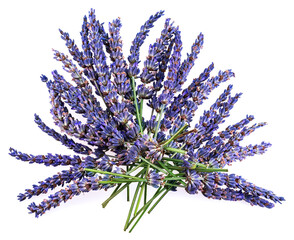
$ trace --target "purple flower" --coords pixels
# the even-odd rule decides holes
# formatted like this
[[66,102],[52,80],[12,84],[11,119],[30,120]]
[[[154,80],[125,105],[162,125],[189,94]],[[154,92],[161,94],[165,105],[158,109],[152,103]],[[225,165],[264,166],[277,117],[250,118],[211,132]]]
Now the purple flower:
[[156,172],[156,170],[152,170],[148,173],[147,178],[147,183],[153,187],[157,188],[162,185],[163,185],[163,181],[164,177],[162,174]]
[[[229,189],[233,190],[237,189],[237,190],[242,192],[244,196],[243,200],[244,200],[254,205],[264,206],[270,208],[274,206],[274,205],[266,200],[264,199],[269,199],[274,202],[280,202],[286,200],[282,197],[277,197],[274,193],[270,191],[257,186],[247,181],[240,176],[233,174],[228,175],[224,173],[209,173],[204,176],[202,181],[206,187],[206,188],[214,190],[221,186],[225,185]],[[210,196],[208,195],[209,190],[204,190],[204,195]]]
[[75,174],[75,172],[74,168],[69,169],[71,170],[64,170],[60,173],[58,173],[52,176],[47,178],[43,181],[38,182],[38,184],[33,185],[33,189],[27,189],[26,188],[25,193],[20,193],[18,196],[18,200],[22,201],[26,199],[30,199],[33,196],[37,196],[44,193],[47,193],[49,189],[51,190],[57,187],[58,186],[64,186],[65,183],[69,183],[73,180],[77,179],[77,174]]
[[177,74],[177,83],[181,85],[186,81],[186,77],[187,77],[190,71],[193,66],[196,59],[197,59],[201,49],[203,45],[203,37],[204,37],[202,33],[200,33],[197,38],[193,44],[191,48],[191,52],[192,53],[188,54],[187,58],[181,65],[179,70]]
[[88,146],[78,143],[77,143],[73,140],[67,137],[67,135],[62,135],[58,133],[53,129],[51,129],[43,122],[42,121],[39,116],[35,114],[35,121],[41,130],[48,134],[48,135],[53,137],[56,140],[61,142],[62,144],[71,149],[77,153],[85,154],[87,155],[91,153],[92,151]]
[[12,148],[9,148],[10,152],[9,154],[17,159],[31,163],[36,163],[43,164],[47,166],[52,166],[67,165],[71,165],[73,166],[81,164],[82,161],[80,157],[76,155],[72,157],[67,155],[61,155],[57,154],[53,155],[49,153],[48,155],[38,155],[26,154],[16,150]]
[[146,159],[151,159],[149,160],[153,163],[161,160],[164,152],[163,151],[160,146],[155,139],[149,139],[144,143],[148,149],[146,152]]
[[150,30],[154,25],[152,24],[155,22],[164,14],[164,11],[160,11],[155,14],[156,15],[151,15],[149,19],[145,22],[145,24],[141,26],[140,30],[137,34],[135,38],[132,43],[132,45],[130,49],[130,55],[128,59],[130,63],[129,70],[128,69],[129,76],[133,76],[134,77],[138,75],[140,70],[139,70],[138,66],[139,60],[139,56],[140,52],[139,51]]
[[189,194],[193,194],[197,193],[201,185],[201,180],[200,182],[201,177],[198,175],[196,171],[191,170],[187,170],[186,175],[187,187],[185,189]]
[[38,217],[42,215],[47,211],[60,205],[61,202],[66,202],[74,196],[80,195],[81,192],[88,192],[92,190],[96,190],[100,189],[97,186],[96,182],[98,179],[96,180],[96,178],[91,180],[92,179],[83,178],[82,180],[78,181],[76,181],[72,184],[71,184],[66,188],[56,192],[48,197],[48,199],[44,199],[39,205],[34,204],[36,203],[32,203],[28,206],[28,210],[32,213],[35,213],[35,216]]

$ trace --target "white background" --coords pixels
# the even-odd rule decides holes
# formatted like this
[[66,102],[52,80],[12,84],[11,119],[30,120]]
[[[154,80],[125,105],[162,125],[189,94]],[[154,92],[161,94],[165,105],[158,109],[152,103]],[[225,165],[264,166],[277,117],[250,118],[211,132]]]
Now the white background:
[[[151,1],[52,1],[16,1],[2,2],[0,7],[1,45],[1,81],[1,157],[1,213],[1,239],[158,239],[294,239],[293,232],[293,133],[293,62],[294,51],[293,8],[290,1]],[[214,75],[218,70],[233,69],[237,76],[230,82],[234,84],[233,92],[243,92],[244,94],[231,112],[231,116],[221,128],[238,121],[248,114],[253,114],[256,122],[265,121],[269,124],[244,140],[244,145],[251,143],[259,143],[264,140],[273,144],[266,154],[249,158],[230,167],[228,172],[238,174],[259,186],[269,189],[286,198],[286,202],[270,210],[250,205],[244,202],[234,202],[210,200],[200,195],[188,195],[184,190],[168,194],[151,215],[145,215],[132,234],[122,231],[129,205],[124,194],[120,195],[103,210],[101,204],[111,192],[98,191],[79,196],[37,219],[27,213],[27,205],[32,201],[39,203],[45,196],[38,197],[18,203],[16,196],[34,184],[62,170],[18,161],[7,154],[10,146],[27,153],[38,154],[54,153],[71,154],[73,153],[39,130],[33,120],[35,112],[51,127],[56,128],[49,113],[50,106],[46,85],[40,81],[39,75],[43,74],[50,76],[51,71],[55,69],[62,71],[61,65],[53,60],[51,47],[68,54],[65,46],[59,35],[58,28],[68,31],[80,46],[80,33],[83,16],[88,13],[91,7],[96,9],[97,18],[107,26],[108,22],[119,16],[123,25],[121,32],[124,45],[125,56],[128,56],[130,44],[141,26],[151,15],[160,10],[165,10],[165,16],[158,21],[142,49],[141,57],[144,61],[148,45],[154,42],[162,28],[166,17],[171,17],[182,32],[183,52],[184,58],[200,31],[204,34],[204,47],[189,78],[189,82],[213,61],[215,65]],[[228,84],[223,84],[210,96],[210,100],[200,108],[195,119],[212,103]]]

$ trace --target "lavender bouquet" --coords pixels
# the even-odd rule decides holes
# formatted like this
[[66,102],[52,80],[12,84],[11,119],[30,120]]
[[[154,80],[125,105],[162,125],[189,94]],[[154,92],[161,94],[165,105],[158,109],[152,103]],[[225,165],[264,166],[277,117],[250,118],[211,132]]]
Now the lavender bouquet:
[[[174,26],[170,19],[166,19],[161,35],[149,48],[148,54],[140,71],[139,60],[140,49],[153,25],[165,13],[161,11],[150,17],[140,29],[132,43],[129,57],[125,59],[122,52],[122,41],[120,35],[121,22],[119,18],[109,24],[108,33],[96,18],[95,11],[91,9],[88,17],[84,17],[81,34],[82,42],[82,49],[78,48],[67,32],[60,30],[61,35],[74,62],[66,55],[53,49],[55,59],[63,64],[63,69],[71,75],[73,83],[68,82],[56,70],[52,72],[53,80],[49,80],[44,74],[40,79],[46,83],[50,95],[51,111],[55,123],[64,134],[57,132],[46,125],[39,116],[35,114],[35,122],[41,130],[77,154],[72,156],[57,154],[39,155],[25,154],[10,147],[10,155],[25,162],[43,164],[47,166],[69,166],[68,170],[64,170],[39,182],[17,196],[20,201],[45,193],[59,186],[66,186],[38,204],[33,202],[28,207],[30,213],[34,213],[36,217],[82,193],[97,190],[114,188],[110,196],[102,204],[103,208],[116,196],[125,190],[127,194],[127,200],[131,202],[124,229],[130,228],[130,233],[143,215],[152,211],[168,192],[183,188],[190,194],[202,193],[207,198],[235,201],[243,200],[253,205],[269,208],[274,207],[274,203],[284,201],[284,197],[278,197],[272,192],[257,186],[234,174],[228,174],[225,167],[235,161],[239,161],[256,154],[263,154],[271,144],[264,142],[255,145],[241,146],[240,142],[247,136],[267,123],[249,124],[255,118],[251,115],[217,133],[219,126],[225,120],[242,93],[231,96],[232,85],[229,85],[208,110],[204,112],[195,126],[190,126],[196,111],[213,89],[235,76],[231,70],[219,71],[217,76],[210,76],[215,64],[210,65],[185,88],[182,87],[203,45],[203,36],[201,32],[191,47],[191,51],[183,61],[181,56],[182,46],[180,29]],[[143,110],[146,106],[150,108],[151,116],[143,116]],[[135,192],[130,194],[130,184],[136,184]],[[80,114],[83,120],[78,120],[73,114]],[[150,194],[149,186],[158,189]]]

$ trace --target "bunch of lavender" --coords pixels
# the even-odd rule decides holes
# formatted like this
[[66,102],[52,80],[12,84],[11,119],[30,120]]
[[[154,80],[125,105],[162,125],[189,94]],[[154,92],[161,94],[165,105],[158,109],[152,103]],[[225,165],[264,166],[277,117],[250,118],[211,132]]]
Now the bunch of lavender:
[[[248,125],[255,118],[251,115],[217,133],[218,126],[225,121],[241,94],[231,95],[232,85],[229,85],[210,108],[204,112],[196,126],[190,126],[196,111],[213,89],[235,76],[231,70],[221,71],[215,76],[210,76],[215,64],[210,64],[198,77],[194,78],[187,88],[182,87],[203,45],[203,34],[199,34],[186,58],[182,60],[181,52],[182,46],[180,29],[174,26],[170,19],[166,19],[163,30],[155,43],[151,44],[143,68],[139,69],[139,59],[140,49],[153,25],[165,13],[161,11],[150,17],[140,29],[132,43],[129,56],[125,59],[122,52],[122,42],[120,34],[121,22],[118,18],[109,23],[108,33],[96,18],[95,11],[91,8],[88,18],[84,16],[81,34],[82,42],[82,49],[78,48],[67,32],[60,30],[61,37],[65,43],[72,58],[54,49],[54,59],[61,62],[65,71],[71,74],[73,84],[56,71],[51,72],[54,79],[50,80],[43,74],[40,79],[46,83],[50,95],[51,111],[55,124],[61,128],[62,134],[48,127],[37,114],[34,120],[41,130],[75,152],[73,156],[56,154],[40,155],[25,154],[10,147],[10,155],[23,161],[51,166],[69,166],[68,170],[64,170],[39,182],[17,196],[20,201],[45,193],[59,186],[66,186],[38,204],[32,202],[27,208],[37,217],[77,195],[90,191],[115,187],[111,195],[102,205],[104,207],[123,190],[127,190],[127,199],[130,200],[130,186],[133,182],[136,186],[124,229],[133,229],[146,211],[151,212],[168,192],[183,188],[190,194],[201,192],[205,197],[235,201],[243,200],[253,205],[269,208],[273,207],[274,203],[284,201],[284,197],[278,197],[272,192],[257,186],[234,174],[228,174],[225,167],[233,162],[242,160],[249,156],[264,153],[271,144],[265,142],[244,147],[239,144],[243,139],[265,123]],[[151,110],[151,117],[143,116],[144,101]],[[158,189],[153,195],[148,194],[148,185]],[[80,122],[72,113],[80,114],[85,120]]]

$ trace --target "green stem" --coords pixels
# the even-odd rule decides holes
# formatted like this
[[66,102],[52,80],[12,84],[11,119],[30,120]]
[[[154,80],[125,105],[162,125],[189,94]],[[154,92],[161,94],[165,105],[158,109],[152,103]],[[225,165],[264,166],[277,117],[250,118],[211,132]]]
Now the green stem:
[[142,123],[142,119],[143,107],[143,99],[141,99],[140,104],[140,117]]
[[132,183],[126,183],[124,186],[119,189],[114,193],[107,199],[102,203],[102,207],[105,208],[110,201],[111,200],[121,192],[128,186]]
[[184,167],[174,166],[168,163],[167,162],[167,167],[172,170],[182,171],[186,169]]
[[159,195],[161,190],[163,190],[162,187],[159,187],[151,199],[142,207],[140,209],[137,213],[137,215],[132,217],[132,218],[129,222],[128,227],[127,225],[124,229],[125,232],[126,230],[136,218],[144,209],[150,205],[155,198]]
[[[160,168],[154,164],[152,163],[140,156],[140,159],[145,162],[149,165],[155,169],[159,170],[161,172],[165,173],[167,175],[169,174],[161,168]],[[160,162],[159,160],[158,162]]]
[[121,187],[121,183],[117,185],[117,186],[110,196],[110,197],[114,195],[119,189]]
[[[145,199],[144,201],[144,205],[146,202],[147,194],[146,189],[147,191],[146,185],[147,187],[147,183],[145,182],[143,183],[142,184],[140,188],[140,191],[138,199],[134,212],[134,217],[137,213],[137,211],[139,207],[141,200],[144,190],[145,190],[145,194],[144,199]],[[147,182],[147,177],[149,170],[150,165],[147,165],[145,175],[145,179]]]
[[99,183],[103,184],[108,183],[121,183],[136,182],[147,182],[147,180],[145,179],[110,179],[112,180],[103,181],[99,181]]
[[163,157],[162,160],[165,160],[175,162],[183,163],[183,160],[179,159],[176,159],[167,157]]
[[143,211],[139,217],[130,230],[129,233],[133,232],[132,231],[140,220],[144,214],[147,210],[151,203],[149,204],[148,205]]
[[125,228],[128,226],[129,220],[131,216],[132,211],[137,197],[138,192],[140,187],[140,182],[139,184],[138,182],[137,187],[135,191],[135,193],[133,197],[133,198],[129,211],[125,225]]
[[161,121],[162,116],[164,111],[165,105],[163,105],[162,104],[160,113],[159,117],[155,131],[154,137],[156,140],[158,132]]
[[[123,230],[126,230],[137,216],[139,216],[137,220],[132,227],[129,232],[133,232],[132,231],[144,214],[147,210],[148,208],[157,196],[161,194],[165,189],[161,189],[161,187],[160,187],[149,201],[138,211],[136,216],[135,216],[130,220],[129,225]],[[140,212],[142,212],[140,216],[139,215]]]
[[147,200],[147,184],[145,184],[144,187],[144,204],[146,204]]
[[134,212],[134,217],[136,215],[140,204],[144,189],[144,187],[146,184],[146,182],[142,183],[142,184],[140,188],[140,191],[136,206]]
[[176,180],[182,180],[187,178],[185,177],[166,177],[163,179],[167,181]]
[[165,146],[172,142],[175,138],[181,134],[188,126],[187,122],[185,125],[184,123],[184,127],[183,125],[172,137],[171,135],[171,138],[167,140],[167,141],[162,144],[162,146]]
[[195,168],[196,171],[201,172],[228,172],[228,169],[214,168]]
[[175,148],[169,147],[164,147],[165,150],[173,152],[182,154],[186,154],[187,152],[187,151]]
[[[161,166],[163,168],[171,175],[174,177],[178,177],[173,173],[171,173],[173,172],[169,170],[162,162],[158,161],[158,162]],[[181,180],[180,181],[185,187],[186,185],[186,183]]]
[[99,181],[100,184],[113,184],[122,183],[120,182],[106,181]]
[[195,165],[195,169],[197,167],[207,168],[207,165],[196,162],[189,162],[194,165],[192,166],[191,170],[192,168],[193,170]]
[[[164,160],[175,162],[180,162],[180,163],[184,162],[183,160],[179,159],[170,158],[166,157],[161,158]],[[194,168],[190,168],[192,169],[196,168],[196,165],[197,166],[205,168],[206,168],[208,167],[204,164],[198,163],[196,162],[186,161],[194,165],[195,167]]]
[[170,190],[172,187],[171,185],[169,188],[165,190],[165,191],[160,197],[154,204],[148,212],[149,215],[152,211],[158,204],[163,198]]
[[[145,184],[144,187],[144,204],[146,204],[147,200],[147,184]],[[149,172],[150,165],[147,165],[147,167],[145,176],[146,180]]]
[[[127,200],[129,203],[130,199],[130,188],[131,187],[127,186]],[[129,171],[129,166],[126,166],[126,170],[127,172],[126,173],[130,172]],[[131,166],[131,168],[132,168],[132,167]]]
[[103,171],[102,170],[94,169],[84,168],[85,171],[93,172],[98,173],[110,175],[116,176],[129,178],[136,179],[140,180],[141,178],[136,177],[128,175],[115,173],[111,172]]
[[195,128],[191,130],[177,136],[176,138],[179,138],[194,132],[194,133],[197,132],[197,129]]
[[[111,196],[102,203],[102,207],[105,208],[110,201],[116,196],[120,193],[132,183],[130,182],[128,183],[127,183],[115,192],[112,193]],[[141,175],[144,171],[144,169],[142,170],[136,175],[135,175],[136,177]]]
[[140,163],[140,164],[126,172],[125,174],[127,174],[127,175],[135,171],[139,168],[144,166],[146,164],[144,163]]
[[136,116],[138,121],[138,125],[139,123],[141,133],[143,133],[143,128],[141,123],[140,112],[138,106],[136,92],[135,82],[134,77],[131,77],[131,81],[133,93],[134,102],[136,110]]
[[[179,149],[180,149],[180,150],[184,148],[186,144],[185,142],[184,145],[183,143]],[[172,159],[177,153],[176,152],[172,154],[171,157]]]
[[[196,167],[196,163],[193,168],[189,168],[195,170],[199,172],[228,172],[228,169],[214,168],[207,168],[207,166],[203,167],[202,166]],[[182,171],[186,168],[183,167],[175,166],[171,165],[168,163],[166,163],[168,168],[171,169],[175,170]]]

